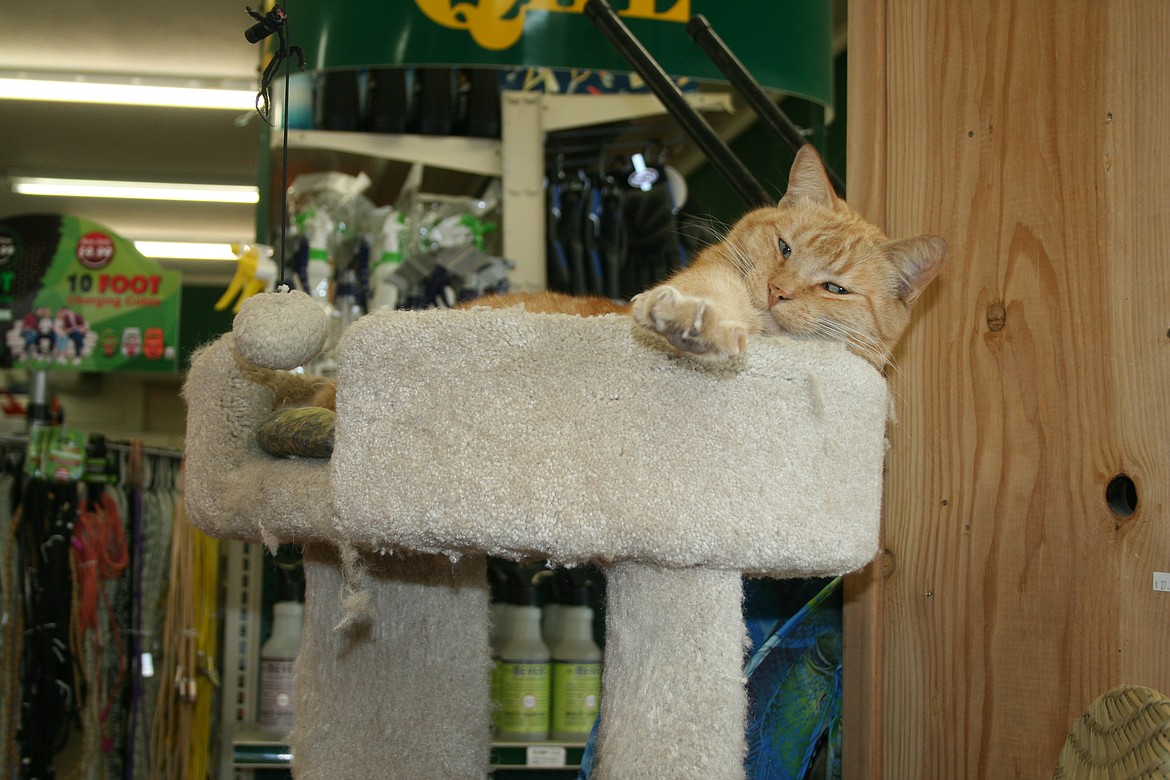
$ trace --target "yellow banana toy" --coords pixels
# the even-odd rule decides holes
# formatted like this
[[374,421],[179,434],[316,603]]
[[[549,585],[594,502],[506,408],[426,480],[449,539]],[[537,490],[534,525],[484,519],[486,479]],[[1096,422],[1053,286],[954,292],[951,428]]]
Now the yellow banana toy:
[[237,256],[237,269],[227,289],[214,306],[215,310],[222,311],[232,305],[232,312],[238,312],[244,300],[271,287],[275,282],[277,271],[276,263],[271,259],[272,251],[271,247],[265,245],[233,244],[232,248]]

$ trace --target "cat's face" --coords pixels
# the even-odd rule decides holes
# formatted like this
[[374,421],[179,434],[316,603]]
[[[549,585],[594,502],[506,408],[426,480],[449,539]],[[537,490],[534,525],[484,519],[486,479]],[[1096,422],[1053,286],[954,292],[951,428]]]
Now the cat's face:
[[911,305],[937,273],[947,248],[942,240],[930,235],[894,242],[832,193],[819,158],[808,146],[796,158],[788,191],[778,206],[754,210],[737,223],[726,239],[724,250],[744,275],[751,301],[764,315],[766,329],[844,341],[857,353],[882,369],[909,322]]

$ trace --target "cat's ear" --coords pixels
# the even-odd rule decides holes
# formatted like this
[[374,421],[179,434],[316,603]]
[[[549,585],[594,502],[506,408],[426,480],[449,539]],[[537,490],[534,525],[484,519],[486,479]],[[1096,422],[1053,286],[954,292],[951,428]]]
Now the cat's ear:
[[882,247],[898,272],[899,278],[898,297],[908,306],[912,305],[923,291],[938,274],[947,251],[947,245],[942,238],[930,235],[922,235],[917,237],[889,242]]
[[780,206],[792,206],[799,202],[810,201],[831,205],[836,201],[836,196],[826,174],[822,160],[812,145],[806,144],[798,150],[790,172],[787,191],[780,201]]

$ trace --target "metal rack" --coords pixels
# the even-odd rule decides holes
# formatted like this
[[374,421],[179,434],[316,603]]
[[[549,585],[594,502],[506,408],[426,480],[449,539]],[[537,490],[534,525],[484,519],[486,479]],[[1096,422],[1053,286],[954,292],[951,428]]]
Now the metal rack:
[[[223,654],[221,680],[221,746],[218,777],[250,780],[256,768],[287,765],[292,756],[285,744],[282,754],[267,752],[264,756],[283,755],[283,763],[246,762],[237,759],[235,745],[237,741],[255,736],[253,724],[257,715],[259,676],[260,620],[262,592],[263,548],[258,544],[226,539],[223,543],[225,560],[224,567]],[[260,746],[281,747],[268,738]]]

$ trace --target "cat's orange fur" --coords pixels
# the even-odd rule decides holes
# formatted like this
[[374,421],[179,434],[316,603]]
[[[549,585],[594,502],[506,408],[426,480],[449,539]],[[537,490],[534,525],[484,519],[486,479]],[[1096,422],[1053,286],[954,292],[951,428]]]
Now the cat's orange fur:
[[893,241],[834,194],[814,147],[805,146],[798,152],[790,174],[788,190],[777,206],[757,209],[744,216],[720,243],[707,248],[687,267],[662,284],[634,297],[632,311],[635,323],[681,350],[707,362],[724,361],[742,351],[750,334],[783,332],[842,341],[881,371],[909,322],[911,307],[939,270],[947,250],[944,240],[932,235]]
[[[944,240],[931,235],[893,241],[834,194],[815,148],[806,145],[797,154],[790,174],[788,190],[777,206],[755,209],[735,224],[723,241],[704,249],[690,264],[659,285],[635,297],[628,306],[598,297],[577,297],[548,292],[489,296],[463,304],[460,308],[524,306],[527,311],[589,316],[630,313],[639,327],[703,362],[724,362],[743,352],[751,335],[781,332],[844,342],[853,351],[882,371],[910,320],[910,308],[938,272],[947,250]],[[319,392],[313,403],[333,408],[334,388],[328,385]]]

